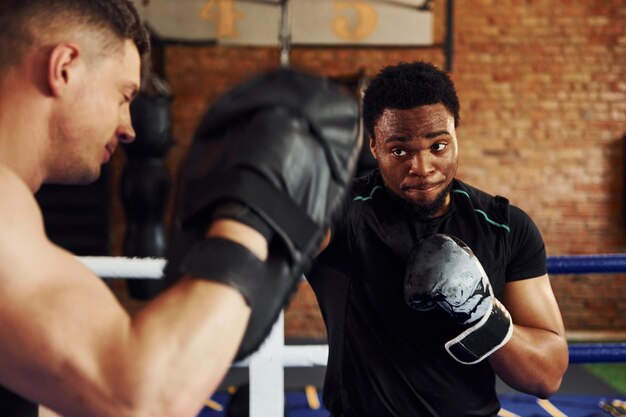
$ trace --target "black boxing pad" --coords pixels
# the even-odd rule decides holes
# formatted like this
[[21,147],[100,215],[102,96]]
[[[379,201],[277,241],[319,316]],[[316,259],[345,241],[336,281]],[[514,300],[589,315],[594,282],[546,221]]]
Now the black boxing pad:
[[[205,115],[196,134],[181,176],[177,206],[177,233],[183,236],[177,240],[165,273],[171,278],[186,273],[227,283],[240,291],[252,308],[252,315],[238,358],[245,356],[255,350],[264,339],[316,253],[334,216],[338,214],[345,200],[348,186],[354,172],[360,147],[359,108],[355,98],[345,94],[327,80],[288,69],[281,69],[260,76],[237,87],[217,102]],[[216,217],[232,217],[254,227],[270,240],[268,261],[262,262],[244,254],[246,249],[217,239],[204,240],[203,235],[209,222]],[[211,254],[220,252],[219,259]]]
[[311,237],[343,201],[346,187],[354,172],[360,146],[358,106],[354,98],[342,93],[330,81],[290,70],[282,69],[266,74],[236,88],[215,104],[204,117],[196,134],[186,166],[186,197],[181,203],[181,214],[184,222],[192,221],[196,215],[205,218],[202,213],[220,200],[237,200],[250,207],[265,220],[290,244],[294,244],[302,251]]

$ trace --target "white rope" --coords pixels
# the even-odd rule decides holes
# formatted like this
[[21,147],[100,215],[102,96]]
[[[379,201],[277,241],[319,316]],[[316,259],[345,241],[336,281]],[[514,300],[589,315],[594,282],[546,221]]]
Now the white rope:
[[[250,389],[250,405],[249,412],[251,417],[271,417],[284,414],[284,367],[302,367],[325,366],[328,355],[328,346],[324,345],[302,346],[284,346],[284,320],[282,315],[274,325],[271,333],[258,351],[242,361],[232,365],[236,367],[247,367],[249,371]],[[95,274],[101,278],[144,279],[162,279],[166,260],[162,258],[137,258],[93,256],[85,256],[76,258]]]
[[[283,321],[282,317],[275,323],[270,335],[258,351],[246,359],[233,365],[237,367],[247,367],[249,371],[250,389],[250,407],[249,411],[251,417],[270,417],[284,414],[284,367],[301,367],[325,366],[328,355],[328,346],[324,345],[316,346],[284,346]],[[76,257],[81,262],[96,275],[103,278],[142,279],[162,279],[166,260],[162,258],[138,258],[94,256]]]
[[[250,416],[273,417],[275,413],[269,414],[265,411],[273,410],[277,405],[282,407],[284,403],[283,388],[282,384],[268,384],[267,380],[278,381],[284,377],[283,367],[307,367],[326,366],[329,351],[327,345],[316,345],[284,346],[283,321],[282,317],[274,326],[268,340],[274,340],[276,343],[264,343],[258,351],[244,360],[233,364],[234,367],[248,367],[250,375],[250,389],[251,405]],[[166,260],[162,258],[137,258],[88,256],[77,258],[98,276],[105,278],[135,278],[158,279],[162,278]],[[266,366],[259,366],[267,361],[270,356],[274,365],[269,371]]]
[[[283,345],[282,366],[285,367],[322,367],[327,365],[328,354],[329,350],[328,345]],[[232,366],[240,368],[249,366],[251,361],[252,356],[241,361],[234,363]]]
[[139,258],[92,256],[78,257],[78,259],[97,275],[103,278],[148,279],[159,279],[163,277],[163,269],[167,261],[162,258]]

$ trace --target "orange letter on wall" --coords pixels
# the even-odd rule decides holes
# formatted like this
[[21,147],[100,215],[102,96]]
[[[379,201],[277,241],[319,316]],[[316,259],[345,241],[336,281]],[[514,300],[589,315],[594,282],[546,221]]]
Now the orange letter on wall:
[[352,9],[356,12],[356,23],[351,25],[350,19],[346,16],[340,16],[335,18],[332,23],[333,32],[342,39],[353,40],[360,40],[365,38],[371,34],[376,28],[378,20],[378,14],[376,10],[364,0],[353,0],[351,1],[335,1],[334,6],[334,10],[339,12]]
[[[209,0],[200,13],[201,18],[211,21],[216,20],[216,31],[215,36],[219,39],[227,37],[234,37],[239,36],[236,27],[236,21],[245,17],[244,13],[237,12],[234,7],[234,0]],[[217,7],[216,11],[212,10]]]

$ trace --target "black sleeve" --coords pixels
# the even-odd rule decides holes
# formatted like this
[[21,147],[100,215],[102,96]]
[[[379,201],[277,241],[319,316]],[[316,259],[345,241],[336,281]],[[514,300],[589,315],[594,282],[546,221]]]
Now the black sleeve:
[[335,227],[331,231],[331,240],[327,247],[314,259],[312,267],[306,277],[309,282],[313,285],[320,275],[323,275],[323,271],[330,269],[335,270],[345,275],[348,275],[349,265],[348,261],[349,257],[348,241],[346,219],[344,218],[341,222],[337,222]]
[[315,258],[311,269],[305,276],[312,286],[319,276],[324,275],[322,271],[333,270],[345,276],[349,276],[350,266],[350,251],[351,239],[354,238],[351,225],[354,223],[354,219],[360,215],[360,211],[355,209],[352,200],[362,186],[357,180],[355,183],[351,184],[349,197],[342,208],[341,213],[333,219],[331,227],[331,240],[327,247]]
[[508,282],[537,277],[547,274],[547,263],[545,246],[540,231],[530,217],[524,211],[517,207],[510,205],[510,226],[511,230],[510,239],[510,256],[506,273],[506,281]]

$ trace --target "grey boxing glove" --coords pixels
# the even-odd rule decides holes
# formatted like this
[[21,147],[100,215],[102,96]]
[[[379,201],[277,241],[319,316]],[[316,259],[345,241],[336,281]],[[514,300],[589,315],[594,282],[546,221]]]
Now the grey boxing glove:
[[511,318],[507,310],[495,297],[489,280],[480,262],[468,246],[459,239],[443,234],[435,234],[420,239],[410,253],[405,276],[404,289],[405,300],[409,307],[419,311],[425,311],[438,308],[444,311],[458,324],[467,327],[458,335],[445,344],[446,351],[457,361],[464,364],[474,364],[480,362],[508,342],[512,335],[513,327]]

